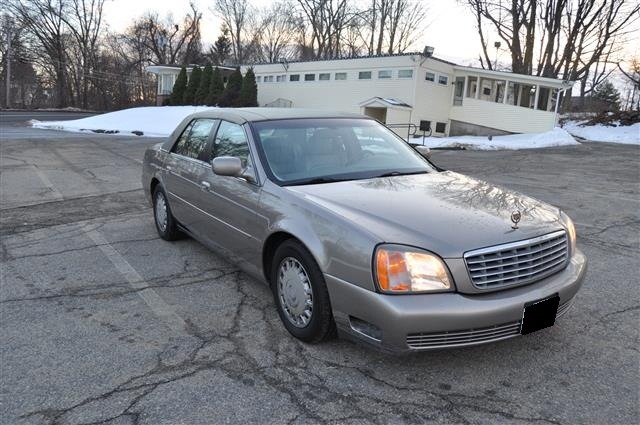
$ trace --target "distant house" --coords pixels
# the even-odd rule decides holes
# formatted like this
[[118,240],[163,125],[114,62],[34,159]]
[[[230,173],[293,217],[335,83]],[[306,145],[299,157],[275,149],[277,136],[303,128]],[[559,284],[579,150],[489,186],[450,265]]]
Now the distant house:
[[[373,117],[387,124],[400,124],[411,123],[418,127],[431,127],[434,135],[491,134],[540,132],[551,130],[556,122],[556,103],[559,93],[571,87],[573,83],[554,79],[486,70],[463,66],[420,53],[327,60],[285,62],[274,64],[253,64],[258,86],[258,101],[260,105],[285,104],[290,107],[307,107],[349,112],[359,112]],[[244,65],[243,72],[249,67]]]
[[[146,67],[146,71],[156,75],[157,79],[156,105],[160,106],[170,96],[177,77],[181,70],[182,66],[178,65],[154,65]],[[227,76],[236,68],[221,66],[219,66],[223,74],[223,78],[226,83]],[[189,65],[185,67],[189,76],[192,70],[197,65]]]
[[[249,67],[253,67],[258,85],[258,102],[260,106],[291,107],[304,107],[363,113],[389,125],[411,124],[417,128],[430,128],[436,136],[469,134],[486,135],[544,132],[552,129],[557,122],[557,99],[574,82],[481,69],[459,65],[433,57],[426,48],[424,53],[418,53],[325,60],[281,62],[282,63],[245,65],[241,67],[244,74]],[[162,77],[160,72],[158,81],[159,95],[167,96],[176,78]],[[397,133],[406,135],[408,130],[396,127]],[[157,67],[148,67],[151,73]]]

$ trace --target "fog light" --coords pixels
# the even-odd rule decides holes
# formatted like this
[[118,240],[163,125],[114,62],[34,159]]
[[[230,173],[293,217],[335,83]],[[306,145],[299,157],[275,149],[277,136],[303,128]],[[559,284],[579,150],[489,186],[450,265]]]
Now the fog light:
[[382,335],[381,329],[374,325],[370,323],[352,316],[349,316],[350,325],[353,330],[378,341],[381,341]]

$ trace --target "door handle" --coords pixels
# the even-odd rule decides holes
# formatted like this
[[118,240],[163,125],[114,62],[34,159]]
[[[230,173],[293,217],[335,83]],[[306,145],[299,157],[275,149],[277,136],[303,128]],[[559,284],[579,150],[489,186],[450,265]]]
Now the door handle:
[[210,190],[211,186],[211,184],[210,183],[206,181],[202,181],[200,184],[200,186],[201,190],[206,191]]

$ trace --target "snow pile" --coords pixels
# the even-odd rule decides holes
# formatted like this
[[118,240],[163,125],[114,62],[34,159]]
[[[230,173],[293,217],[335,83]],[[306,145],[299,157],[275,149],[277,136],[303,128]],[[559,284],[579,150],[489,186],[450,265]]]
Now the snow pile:
[[[554,128],[553,130],[543,133],[513,134],[514,135],[493,136],[491,140],[486,136],[465,136],[443,137],[429,137],[424,139],[425,146],[432,148],[464,148],[474,150],[512,150],[566,146],[579,144],[568,132],[560,128]],[[423,138],[412,138],[409,142],[421,144]]]
[[599,142],[607,142],[627,144],[640,144],[640,123],[636,123],[628,126],[609,126],[600,124],[588,126],[586,125],[583,126],[584,121],[567,121],[563,128],[573,135],[590,141]]
[[36,128],[62,130],[76,132],[89,132],[128,135],[134,134],[152,137],[167,137],[183,119],[190,114],[210,108],[205,106],[163,106],[161,107],[143,107],[127,109],[80,119],[65,121],[42,121],[32,120],[31,125]]

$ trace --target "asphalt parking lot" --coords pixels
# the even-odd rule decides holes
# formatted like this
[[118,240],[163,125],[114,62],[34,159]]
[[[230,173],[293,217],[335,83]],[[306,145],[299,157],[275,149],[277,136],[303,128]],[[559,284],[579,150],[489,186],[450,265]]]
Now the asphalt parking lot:
[[640,271],[640,150],[639,146],[586,143],[577,147],[491,152],[456,151],[436,152],[432,157],[438,165],[515,189],[563,208],[577,223],[578,244],[590,260],[588,275],[572,309],[551,329],[487,346],[393,357],[341,340],[310,346],[292,339],[280,323],[269,291],[191,239],[170,243],[158,239],[140,184],[140,165],[145,148],[162,139],[66,133],[26,128],[24,122],[29,116],[3,113],[0,128],[0,227],[1,241],[0,332],[0,424],[131,424],[296,423],[638,424],[640,368],[638,336],[640,301],[637,276]]

